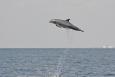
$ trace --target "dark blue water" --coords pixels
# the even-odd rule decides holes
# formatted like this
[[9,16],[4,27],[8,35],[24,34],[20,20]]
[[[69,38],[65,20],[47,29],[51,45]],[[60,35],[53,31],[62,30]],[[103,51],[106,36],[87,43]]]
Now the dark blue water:
[[57,49],[50,49],[52,48],[46,49],[21,49],[23,48],[17,49],[13,49],[0,49],[0,77],[115,77],[115,49],[97,49],[91,48],[93,49],[88,48],[84,49]]

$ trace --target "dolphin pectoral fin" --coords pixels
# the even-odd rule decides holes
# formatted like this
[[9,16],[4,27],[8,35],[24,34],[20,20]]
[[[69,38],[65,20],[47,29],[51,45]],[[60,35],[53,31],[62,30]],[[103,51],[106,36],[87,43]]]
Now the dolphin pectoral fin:
[[57,24],[55,25],[60,28],[61,28],[61,26]]

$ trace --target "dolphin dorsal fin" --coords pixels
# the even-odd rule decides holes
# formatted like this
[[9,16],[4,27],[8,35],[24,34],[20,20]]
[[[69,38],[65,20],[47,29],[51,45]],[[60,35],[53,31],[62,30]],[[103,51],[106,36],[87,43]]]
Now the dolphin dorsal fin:
[[65,20],[69,22],[70,19],[67,19]]

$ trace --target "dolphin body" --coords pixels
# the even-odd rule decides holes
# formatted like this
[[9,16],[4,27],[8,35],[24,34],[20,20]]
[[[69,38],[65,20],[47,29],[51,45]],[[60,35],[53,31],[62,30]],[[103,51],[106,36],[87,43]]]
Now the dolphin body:
[[59,19],[52,19],[52,21],[51,19],[49,23],[52,23],[56,25],[57,27],[61,28],[72,29],[78,31],[84,32],[84,31],[70,23],[69,21],[70,19],[63,20]]

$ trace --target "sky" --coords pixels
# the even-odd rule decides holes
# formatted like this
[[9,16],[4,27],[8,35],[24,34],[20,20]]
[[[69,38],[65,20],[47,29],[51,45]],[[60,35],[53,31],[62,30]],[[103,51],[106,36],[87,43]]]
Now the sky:
[[[94,47],[94,48],[98,47],[102,47],[104,45],[109,45],[114,47],[115,45],[115,18],[115,0],[0,0],[0,48],[90,48]],[[64,20],[68,18],[72,19],[69,21],[83,30],[86,32],[81,32],[70,30],[61,29],[50,23],[48,22],[52,19],[62,19]]]

